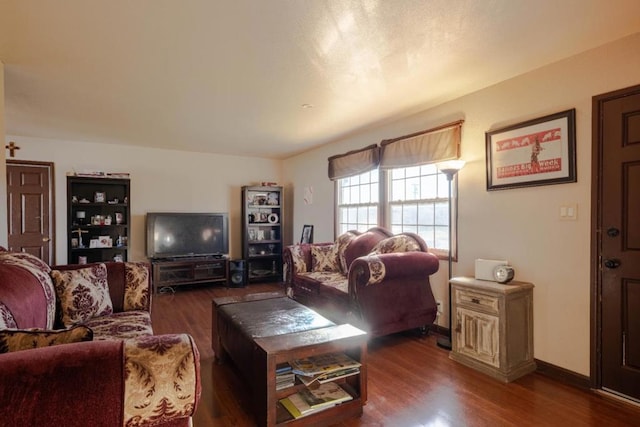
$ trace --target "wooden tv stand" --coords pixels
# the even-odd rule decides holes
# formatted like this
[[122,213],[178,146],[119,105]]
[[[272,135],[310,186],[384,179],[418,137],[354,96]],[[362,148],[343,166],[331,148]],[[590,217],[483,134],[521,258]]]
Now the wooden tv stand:
[[173,288],[178,286],[202,283],[227,283],[228,277],[228,260],[224,257],[220,258],[208,257],[196,257],[194,258],[162,259],[155,259],[151,261],[154,292],[167,287]]

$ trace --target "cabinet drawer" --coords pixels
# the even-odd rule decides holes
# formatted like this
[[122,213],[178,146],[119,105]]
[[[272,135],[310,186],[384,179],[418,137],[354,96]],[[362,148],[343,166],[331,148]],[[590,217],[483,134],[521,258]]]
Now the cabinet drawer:
[[499,312],[499,302],[500,298],[497,296],[491,296],[467,290],[455,289],[455,296],[457,305],[475,309],[479,309],[486,312],[498,314]]

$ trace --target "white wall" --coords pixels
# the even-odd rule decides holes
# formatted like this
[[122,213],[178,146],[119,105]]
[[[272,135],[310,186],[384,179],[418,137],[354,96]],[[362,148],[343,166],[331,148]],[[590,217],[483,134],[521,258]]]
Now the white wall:
[[280,182],[282,162],[268,159],[153,149],[121,145],[87,143],[11,136],[11,140],[15,141],[21,148],[17,153],[16,159],[25,160],[54,162],[55,174],[56,251],[57,263],[62,264],[67,262],[66,245],[66,174],[73,171],[94,170],[113,172],[129,172],[131,176],[131,205],[132,225],[130,241],[132,249],[129,260],[145,260],[145,213],[153,211],[199,212],[228,212],[230,220],[230,253],[232,257],[241,257],[240,233],[241,199],[241,186],[254,185],[263,181]]
[[[507,258],[515,266],[517,279],[534,283],[534,341],[536,358],[584,375],[589,375],[590,340],[590,285],[591,107],[592,96],[640,83],[640,33],[474,93],[385,126],[369,130],[286,160],[284,173],[286,182],[295,182],[293,204],[294,230],[300,230],[303,224],[314,224],[316,241],[333,240],[333,184],[327,179],[327,157],[391,138],[426,129],[463,118],[462,157],[468,162],[459,177],[459,262],[453,266],[454,275],[473,275],[475,258]],[[577,109],[577,183],[487,192],[485,165],[485,132],[572,108]],[[447,263],[443,262],[440,270],[431,280],[436,299],[447,300]],[[559,209],[562,204],[578,204],[577,221],[560,221]],[[314,204],[309,206],[302,202],[303,186],[314,186]],[[446,314],[439,324],[448,325]]]

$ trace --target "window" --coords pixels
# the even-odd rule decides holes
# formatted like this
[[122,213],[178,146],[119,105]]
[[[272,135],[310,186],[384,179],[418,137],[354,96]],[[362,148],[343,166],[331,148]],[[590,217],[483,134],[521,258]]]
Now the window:
[[446,176],[438,171],[434,163],[420,166],[392,169],[387,173],[388,197],[387,207],[388,211],[386,228],[390,229],[394,234],[405,232],[412,232],[421,236],[426,242],[428,247],[439,255],[447,256],[449,248],[449,223],[448,182]]
[[[449,222],[448,181],[445,175],[439,172],[434,163],[420,166],[392,169],[383,174],[384,178],[383,193],[379,195],[379,173],[378,169],[356,176],[337,180],[338,195],[337,200],[337,235],[353,229],[364,231],[374,226],[383,226],[395,234],[403,232],[414,232],[424,239],[431,251],[443,258],[448,256],[449,246]],[[457,194],[456,180],[453,180],[452,195]],[[453,223],[453,241],[455,243],[456,224]],[[455,209],[455,197],[453,197],[453,206]]]
[[358,175],[337,180],[337,231],[338,235],[350,230],[354,230],[365,231],[370,228],[378,225],[379,217],[379,171],[377,169]]

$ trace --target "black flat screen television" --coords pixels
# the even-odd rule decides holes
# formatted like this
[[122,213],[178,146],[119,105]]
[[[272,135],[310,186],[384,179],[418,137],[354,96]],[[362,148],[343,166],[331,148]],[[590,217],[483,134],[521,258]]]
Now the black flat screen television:
[[222,256],[228,254],[228,213],[185,213],[153,212],[146,215],[146,248],[147,256],[154,259],[163,258],[195,257],[208,256]]

